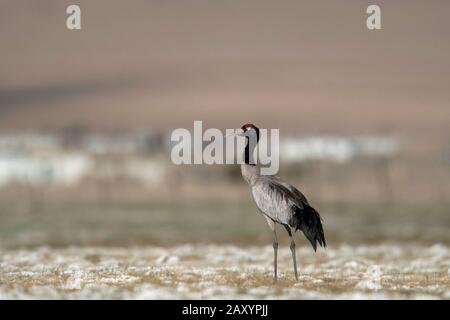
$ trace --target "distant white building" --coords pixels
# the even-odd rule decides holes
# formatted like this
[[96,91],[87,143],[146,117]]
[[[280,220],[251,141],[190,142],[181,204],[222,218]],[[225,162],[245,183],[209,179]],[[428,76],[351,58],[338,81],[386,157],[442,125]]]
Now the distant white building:
[[82,154],[68,154],[63,152],[60,138],[56,135],[52,134],[30,133],[23,133],[12,135],[0,135],[0,186],[15,182],[35,185],[54,184],[62,184],[69,185],[75,183],[82,178],[89,168],[90,164],[90,159]]
[[358,157],[390,157],[396,154],[399,149],[399,145],[398,141],[392,138],[368,136],[355,137],[333,136],[315,136],[311,137],[295,139],[291,137],[280,141],[280,155],[284,160],[293,162],[319,159],[326,160],[330,160],[340,162],[345,162]]
[[89,171],[91,163],[90,159],[82,155],[36,155],[32,156],[28,155],[14,155],[0,154],[0,186],[14,182],[25,183],[33,185],[44,185],[57,184],[68,185],[75,184]]
[[[45,185],[70,185],[75,184],[85,177],[98,177],[103,175],[109,178],[119,176],[125,176],[151,184],[157,183],[161,180],[164,173],[164,169],[160,162],[152,160],[143,155],[159,150],[161,137],[155,134],[146,133],[130,134],[87,134],[81,140],[81,144],[67,148],[64,144],[64,137],[57,134],[37,133],[21,133],[13,135],[0,135],[0,187],[12,183],[24,183],[38,186]],[[110,156],[119,157],[119,163],[115,164],[110,161],[104,162]]]

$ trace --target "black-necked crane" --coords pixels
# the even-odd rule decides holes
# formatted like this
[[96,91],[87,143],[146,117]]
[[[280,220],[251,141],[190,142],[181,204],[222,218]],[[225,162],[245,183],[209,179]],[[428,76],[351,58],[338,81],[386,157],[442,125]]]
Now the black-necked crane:
[[260,132],[258,128],[252,124],[245,124],[236,135],[244,136],[246,140],[244,155],[244,161],[241,166],[241,172],[244,179],[248,184],[251,190],[252,195],[258,209],[266,219],[269,226],[273,232],[274,266],[274,280],[277,281],[277,255],[278,243],[276,231],[276,225],[279,224],[285,228],[290,238],[290,248],[292,256],[294,271],[296,280],[298,280],[295,246],[293,235],[297,230],[302,230],[316,252],[318,242],[321,247],[326,247],[326,244],[320,215],[309,203],[305,196],[297,189],[277,176],[271,175],[261,175],[259,166],[253,161],[253,153],[255,148],[259,141],[260,136]]

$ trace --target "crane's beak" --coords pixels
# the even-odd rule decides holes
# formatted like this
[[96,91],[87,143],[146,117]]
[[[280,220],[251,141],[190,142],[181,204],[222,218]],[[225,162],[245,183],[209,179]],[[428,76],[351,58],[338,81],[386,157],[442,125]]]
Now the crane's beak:
[[244,131],[240,128],[235,130],[237,131],[236,132],[226,135],[226,138],[230,137],[241,136],[241,137],[245,136],[245,135]]

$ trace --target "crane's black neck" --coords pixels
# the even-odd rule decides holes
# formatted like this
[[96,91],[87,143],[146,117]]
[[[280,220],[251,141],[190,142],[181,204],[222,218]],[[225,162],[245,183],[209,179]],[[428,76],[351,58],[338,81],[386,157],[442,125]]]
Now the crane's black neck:
[[256,161],[254,159],[254,150],[256,147],[258,143],[259,139],[259,131],[256,139],[251,139],[248,137],[246,137],[246,146],[244,152],[244,163],[248,165],[256,165]]

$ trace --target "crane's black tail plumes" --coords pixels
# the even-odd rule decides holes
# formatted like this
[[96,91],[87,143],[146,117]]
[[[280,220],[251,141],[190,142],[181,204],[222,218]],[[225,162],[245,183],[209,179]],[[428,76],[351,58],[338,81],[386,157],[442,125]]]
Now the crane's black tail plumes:
[[303,209],[295,207],[294,224],[295,231],[302,230],[304,234],[311,244],[315,252],[317,249],[317,241],[321,247],[326,247],[326,244],[320,215],[315,209],[308,205],[304,203]]

